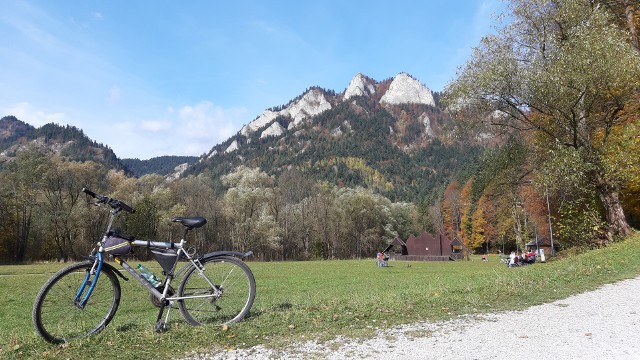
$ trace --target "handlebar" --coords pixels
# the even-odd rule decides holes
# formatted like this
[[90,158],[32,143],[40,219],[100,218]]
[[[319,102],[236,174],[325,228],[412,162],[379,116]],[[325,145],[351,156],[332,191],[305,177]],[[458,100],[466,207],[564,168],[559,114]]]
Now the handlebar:
[[97,194],[89,189],[84,187],[81,191],[97,199],[97,203],[103,203],[108,205],[116,210],[123,210],[130,213],[134,213],[136,211],[132,207],[123,202],[119,200],[110,198],[106,196]]
[[85,188],[83,188],[82,191],[83,192],[95,198],[98,196],[97,194],[89,189]]

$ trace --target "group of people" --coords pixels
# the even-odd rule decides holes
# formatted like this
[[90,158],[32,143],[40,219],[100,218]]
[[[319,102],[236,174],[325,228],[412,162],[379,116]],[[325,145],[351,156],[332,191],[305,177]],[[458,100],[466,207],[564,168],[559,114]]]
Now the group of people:
[[380,267],[388,267],[388,261],[389,257],[386,253],[379,251],[377,254],[377,266]]
[[536,259],[536,254],[532,249],[528,252],[524,252],[518,256],[515,251],[512,251],[509,258],[508,267],[514,267],[529,264],[535,263]]

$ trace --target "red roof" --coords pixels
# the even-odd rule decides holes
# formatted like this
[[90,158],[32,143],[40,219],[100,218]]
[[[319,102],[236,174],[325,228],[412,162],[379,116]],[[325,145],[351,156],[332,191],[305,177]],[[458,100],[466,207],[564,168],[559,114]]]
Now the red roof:
[[407,249],[409,255],[418,255],[441,256],[449,256],[451,253],[451,248],[452,242],[446,235],[440,234],[436,235],[424,232],[420,236],[416,237],[412,235],[408,238],[406,243]]

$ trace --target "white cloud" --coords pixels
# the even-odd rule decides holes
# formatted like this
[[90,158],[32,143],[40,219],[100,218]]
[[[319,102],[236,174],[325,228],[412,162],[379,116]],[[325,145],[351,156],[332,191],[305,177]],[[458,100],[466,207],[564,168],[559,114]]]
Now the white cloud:
[[84,130],[89,137],[112,148],[120,158],[128,158],[137,157],[142,159],[165,155],[201,155],[209,151],[212,147],[234,135],[246,119],[247,108],[232,108],[226,109],[215,105],[209,101],[203,101],[192,105],[187,105],[180,107],[167,107],[165,113],[156,115],[156,119],[144,119],[136,116],[128,117],[126,121],[112,121],[114,114],[69,114],[44,110],[37,107],[28,102],[20,102],[0,108],[2,115],[12,115],[25,122],[37,127],[50,123],[74,125]]
[[204,154],[217,144],[227,139],[236,133],[245,119],[248,111],[244,108],[234,108],[226,109],[215,105],[209,101],[203,101],[195,104],[178,107],[167,106],[165,113],[158,116],[154,119],[134,119],[130,118],[126,121],[109,124],[105,123],[103,132],[108,131],[118,136],[110,136],[109,142],[119,157],[125,158],[137,157],[143,159],[165,155],[189,155],[196,156]]
[[178,112],[180,133],[184,138],[208,144],[207,147],[200,149],[201,152],[208,150],[214,145],[225,140],[237,132],[239,127],[237,124],[240,123],[247,113],[247,108],[237,108],[225,109],[215,105],[208,101],[203,101],[193,106],[188,105],[180,108]]
[[112,125],[115,130],[122,131],[124,131],[131,132],[135,130],[135,127],[133,123],[129,122],[118,122]]
[[59,112],[48,113],[44,111],[35,108],[27,102],[21,102],[9,107],[4,110],[4,114],[12,115],[20,120],[30,124],[33,126],[38,127],[50,123],[55,123],[63,125],[68,123],[66,114]]
[[188,144],[183,150],[185,154],[193,155],[197,156],[202,154],[207,151],[202,151],[201,147],[194,144]]
[[143,121],[140,125],[140,129],[151,132],[159,132],[170,129],[171,127],[171,122],[167,121]]

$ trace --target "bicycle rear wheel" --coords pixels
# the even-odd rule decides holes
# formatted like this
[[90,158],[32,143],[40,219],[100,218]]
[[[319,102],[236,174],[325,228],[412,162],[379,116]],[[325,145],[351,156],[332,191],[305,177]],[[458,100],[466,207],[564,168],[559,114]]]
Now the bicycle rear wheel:
[[[254,301],[256,289],[254,276],[248,266],[241,260],[234,257],[221,256],[204,259],[200,261],[203,267],[202,274],[197,268],[192,266],[186,273],[180,285],[178,292],[178,297],[203,296],[198,298],[184,299],[178,301],[180,310],[186,321],[195,326],[202,325],[221,325],[240,321],[247,315]],[[217,292],[218,296],[212,296]]]
[[[114,316],[119,304],[121,293],[120,284],[115,274],[111,271],[102,269],[97,283],[85,306],[81,308],[73,302],[86,276],[93,266],[93,261],[88,261],[71,265],[59,271],[50,278],[41,289],[36,297],[32,313],[33,322],[39,335],[51,343],[61,343],[96,333],[104,329]],[[88,281],[94,281],[93,277]]]

